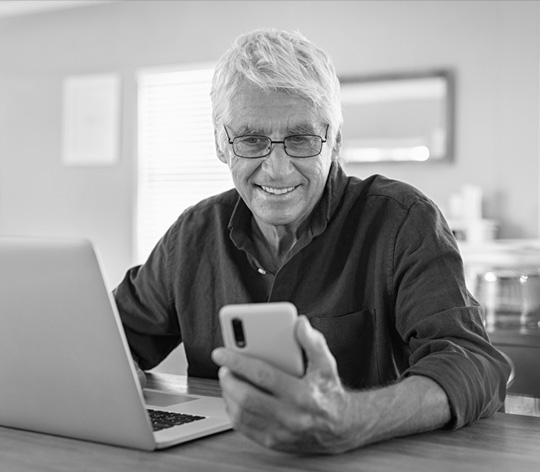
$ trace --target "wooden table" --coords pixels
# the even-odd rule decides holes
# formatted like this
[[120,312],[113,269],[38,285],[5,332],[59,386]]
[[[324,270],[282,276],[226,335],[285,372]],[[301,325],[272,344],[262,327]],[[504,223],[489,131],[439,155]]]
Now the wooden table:
[[[270,451],[256,444],[234,431],[226,432],[161,451],[149,453],[5,428],[0,428],[0,472],[53,471],[101,471],[128,472],[144,471],[155,472],[166,471],[185,472],[196,471],[213,472],[242,471],[249,472],[272,471],[309,471],[340,472],[355,471],[444,472],[448,471],[479,472],[509,471],[513,472],[540,471],[540,417],[499,413],[455,432],[437,431],[388,441],[336,456],[300,456]],[[149,387],[165,391],[220,394],[216,382],[161,374],[150,374]]]

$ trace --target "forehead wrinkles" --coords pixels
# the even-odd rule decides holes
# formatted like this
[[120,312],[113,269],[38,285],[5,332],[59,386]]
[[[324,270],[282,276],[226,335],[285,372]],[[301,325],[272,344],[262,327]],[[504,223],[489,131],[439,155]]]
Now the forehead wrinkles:
[[307,135],[316,134],[319,132],[318,128],[321,127],[314,124],[314,123],[303,122],[301,123],[290,123],[283,126],[274,126],[270,123],[264,125],[250,124],[248,123],[236,125],[233,123],[232,128],[237,135],[269,135],[274,133],[290,135],[307,134]]
[[228,125],[236,131],[249,132],[254,134],[269,133],[275,130],[284,131],[293,131],[297,133],[305,133],[312,132],[320,126],[319,114],[312,103],[301,97],[277,90],[266,91],[250,86],[246,86],[237,91],[228,107],[227,114]]

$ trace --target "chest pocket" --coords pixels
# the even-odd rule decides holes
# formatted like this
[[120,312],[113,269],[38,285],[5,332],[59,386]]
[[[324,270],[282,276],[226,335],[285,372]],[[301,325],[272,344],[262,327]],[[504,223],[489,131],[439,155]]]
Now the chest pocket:
[[375,312],[370,309],[335,317],[309,317],[309,320],[314,328],[323,333],[325,337],[330,350],[336,360],[339,374],[344,385],[353,389],[365,388],[379,385],[380,381],[378,373],[374,342],[375,338]]

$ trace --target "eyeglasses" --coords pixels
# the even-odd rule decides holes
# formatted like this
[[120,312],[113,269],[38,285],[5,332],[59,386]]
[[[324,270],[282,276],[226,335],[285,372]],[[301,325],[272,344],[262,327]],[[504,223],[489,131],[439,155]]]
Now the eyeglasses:
[[275,141],[266,136],[260,135],[245,135],[236,137],[231,139],[226,127],[224,126],[229,142],[232,146],[234,154],[238,157],[252,159],[266,157],[272,152],[273,144],[283,144],[285,153],[290,157],[299,158],[304,158],[315,157],[321,153],[323,143],[327,142],[327,134],[329,125],[327,125],[324,139],[317,135],[293,135],[286,137],[281,141]]

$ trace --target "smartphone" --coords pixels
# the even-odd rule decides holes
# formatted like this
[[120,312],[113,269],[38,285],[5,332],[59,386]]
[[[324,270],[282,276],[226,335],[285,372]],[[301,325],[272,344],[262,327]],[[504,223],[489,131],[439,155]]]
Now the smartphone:
[[224,344],[226,347],[263,360],[294,376],[301,377],[304,373],[304,364],[302,351],[295,338],[295,326],[298,315],[296,307],[290,302],[272,302],[270,303],[234,304],[223,306],[220,310],[219,315]]

